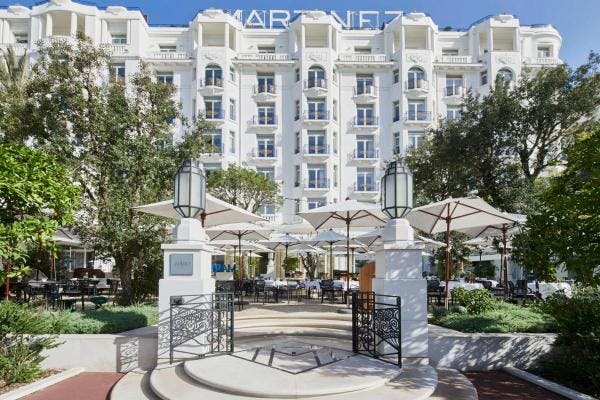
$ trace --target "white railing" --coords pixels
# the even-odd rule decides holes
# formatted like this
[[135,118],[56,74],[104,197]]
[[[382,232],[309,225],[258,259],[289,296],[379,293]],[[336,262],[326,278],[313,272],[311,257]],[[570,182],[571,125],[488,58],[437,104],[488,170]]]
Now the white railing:
[[349,53],[345,54],[339,54],[339,61],[348,62],[386,62],[388,57],[384,54],[362,54]]
[[185,60],[189,58],[189,56],[187,52],[164,52],[156,51],[154,52],[150,52],[147,54],[147,58],[151,59],[168,60]]
[[111,54],[116,55],[128,54],[130,51],[130,46],[126,44],[114,44],[108,43],[110,44],[106,44],[107,49],[109,50]]
[[561,59],[550,57],[545,57],[543,58],[527,58],[526,61],[528,64],[549,65],[557,65],[562,63]]
[[468,55],[458,55],[454,56],[446,55],[437,59],[437,62],[451,64],[468,64],[473,62],[473,60],[472,56]]
[[237,60],[252,61],[287,61],[291,60],[291,56],[286,53],[241,53],[237,55]]

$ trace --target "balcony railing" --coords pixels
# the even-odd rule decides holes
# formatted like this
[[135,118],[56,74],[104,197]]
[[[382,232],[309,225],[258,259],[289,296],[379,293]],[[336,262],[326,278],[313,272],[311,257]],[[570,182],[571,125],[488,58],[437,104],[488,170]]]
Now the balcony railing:
[[311,145],[305,144],[303,148],[304,150],[304,154],[307,155],[326,155],[330,154],[330,146],[328,145]]
[[250,61],[289,61],[292,59],[290,55],[286,53],[241,53],[237,55],[237,60]]
[[169,52],[153,51],[155,52],[150,52],[147,54],[147,58],[151,59],[166,60],[186,60],[190,58],[189,54],[186,52]]
[[304,88],[307,89],[319,88],[323,89],[327,89],[327,80],[325,79],[308,79],[304,81]]
[[375,86],[373,85],[369,85],[363,84],[365,85],[357,85],[354,89],[354,94],[357,95],[367,95],[376,96],[377,94],[377,90]]
[[405,121],[431,121],[431,112],[429,111],[410,111],[404,114]]
[[261,115],[256,115],[252,117],[251,123],[252,125],[265,126],[273,126],[277,125],[277,119],[275,115],[267,115],[259,116]]
[[354,192],[360,193],[364,193],[379,192],[380,183],[378,182],[356,182],[354,185]]
[[465,94],[465,90],[463,86],[457,87],[453,86],[449,86],[445,88],[445,96],[449,97],[458,96],[462,96]]
[[473,62],[473,60],[472,56],[468,55],[444,55],[440,57],[439,57],[436,61],[440,63],[453,64],[468,64]]
[[208,145],[206,149],[205,149],[201,152],[201,156],[206,156],[204,157],[213,156],[221,156],[224,154],[222,146]]
[[352,124],[357,127],[368,127],[377,126],[378,124],[378,117],[374,116],[367,116],[365,117],[355,117]]
[[275,84],[259,84],[254,87],[254,94],[259,94],[263,93],[270,94],[276,94],[276,88]]
[[562,63],[562,62],[559,58],[549,57],[538,57],[536,58],[527,58],[526,61],[527,64],[550,65],[557,65]]
[[348,53],[346,54],[339,54],[339,61],[348,62],[358,62],[362,63],[367,62],[386,62],[388,57],[384,54],[366,54]]
[[405,89],[408,90],[428,90],[429,88],[428,81],[427,81],[423,79],[419,79],[415,80],[409,80],[405,82]]
[[223,80],[220,78],[215,78],[209,77],[200,81],[201,86],[204,87],[218,87],[222,88],[223,86]]
[[325,121],[329,120],[329,112],[328,110],[324,111],[310,111],[306,110],[303,114],[303,118],[306,120],[313,121]]
[[276,158],[276,152],[277,154],[275,147],[263,147],[261,148],[256,148],[252,149],[251,156],[255,158],[259,158],[270,159]]
[[371,149],[363,150],[355,149],[350,155],[352,159],[367,160],[378,159],[379,157],[379,149]]
[[214,120],[215,119],[224,119],[224,114],[222,110],[208,110],[206,111],[205,112],[205,118],[208,119]]
[[330,188],[330,180],[328,179],[307,179],[303,181],[303,187],[307,189],[326,189]]
[[105,45],[109,52],[113,55],[122,55],[127,54],[129,53],[131,48],[130,45],[126,44],[115,44],[109,43]]

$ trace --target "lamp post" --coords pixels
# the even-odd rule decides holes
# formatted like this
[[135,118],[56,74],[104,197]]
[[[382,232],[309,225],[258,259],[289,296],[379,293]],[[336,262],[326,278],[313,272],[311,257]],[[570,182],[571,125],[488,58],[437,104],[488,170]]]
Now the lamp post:
[[402,218],[413,208],[413,176],[402,160],[390,162],[381,181],[382,193],[381,199],[382,207],[382,211],[388,215],[392,219]]
[[[174,179],[174,195],[173,206],[176,211],[182,218],[177,225],[174,232],[174,237],[176,241],[191,241],[204,240],[205,236],[202,229],[206,206],[206,178],[201,168],[197,162],[192,160],[186,160],[178,169]],[[198,221],[197,216],[201,217],[202,222]]]

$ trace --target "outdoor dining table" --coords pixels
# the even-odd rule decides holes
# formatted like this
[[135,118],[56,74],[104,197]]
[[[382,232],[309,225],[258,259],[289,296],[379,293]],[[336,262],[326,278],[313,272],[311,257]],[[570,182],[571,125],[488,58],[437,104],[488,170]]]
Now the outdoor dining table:
[[545,299],[550,296],[554,293],[559,291],[563,291],[567,297],[572,297],[572,290],[571,285],[565,282],[537,282],[537,288],[536,286],[536,282],[528,282],[527,287],[529,291],[535,293],[539,291],[541,298]]
[[[472,283],[456,281],[449,281],[448,284],[448,289],[451,290],[455,288],[463,288],[467,290],[469,290],[484,289],[484,288],[483,284],[479,283]],[[440,287],[445,288],[445,282],[443,281],[441,282],[440,283]]]

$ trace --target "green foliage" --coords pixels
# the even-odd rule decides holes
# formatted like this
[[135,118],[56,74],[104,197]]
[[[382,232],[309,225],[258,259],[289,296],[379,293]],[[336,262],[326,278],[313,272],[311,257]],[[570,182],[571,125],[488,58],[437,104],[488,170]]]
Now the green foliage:
[[541,206],[529,216],[525,231],[513,240],[514,258],[528,270],[536,272],[540,279],[552,280],[559,265],[576,274],[578,280],[586,284],[595,285],[600,283],[600,271],[597,267],[600,263],[600,162],[600,123],[595,123],[586,131],[578,135],[575,142],[567,153],[567,165],[565,170],[559,175],[549,179],[548,185],[541,192]]
[[287,259],[284,259],[283,266],[285,272],[288,273],[293,272],[297,270],[299,265],[299,259],[296,257],[289,257],[288,255]]
[[457,287],[457,288],[452,289],[452,297],[454,301],[464,306],[469,314],[480,314],[486,311],[490,311],[496,308],[497,304],[498,303],[490,292],[485,289],[468,290],[464,288]]
[[556,329],[556,324],[552,317],[540,311],[534,307],[525,307],[503,302],[499,302],[494,309],[477,314],[463,313],[452,312],[442,316],[434,318],[433,323],[447,328],[465,332],[490,333],[510,333],[514,332],[533,333],[539,333],[554,332]]
[[62,323],[56,323],[54,324],[52,333],[90,334],[113,333],[120,333],[138,328],[156,324],[158,320],[157,307],[152,305],[134,305],[129,307],[109,306],[105,306],[99,309],[89,310],[73,313],[66,311],[56,314],[55,318],[59,320],[62,319]]
[[[463,242],[468,239],[467,236],[459,232],[451,232],[450,235],[451,246],[450,257],[450,278],[463,276],[465,269],[470,265],[469,257],[471,253],[471,249]],[[446,258],[446,247],[441,247],[431,251],[432,255],[429,260],[437,266],[437,276],[445,280]],[[445,243],[445,234],[439,234],[434,236],[434,239]]]
[[279,194],[279,186],[276,182],[272,181],[259,172],[231,164],[227,170],[219,170],[211,171],[208,177],[207,184],[209,192],[218,198],[252,212],[256,213],[259,209],[261,205],[269,205],[276,206],[280,205],[282,200]]
[[18,144],[23,142],[26,132],[21,129],[21,121],[25,116],[24,112],[25,104],[25,90],[27,79],[27,67],[28,55],[17,56],[14,48],[10,46],[1,51],[0,64],[0,136],[1,142],[8,143]]
[[472,263],[473,267],[473,273],[476,277],[489,278],[494,277],[495,271],[495,266],[492,261],[487,260],[485,261],[476,261]]
[[543,363],[543,374],[551,379],[561,382],[596,397],[600,397],[600,354],[598,350],[600,343],[600,321],[598,317],[600,313],[600,292],[596,289],[576,290],[571,298],[558,294],[549,298],[542,306],[545,311],[553,316],[557,321],[558,333],[555,349]]

